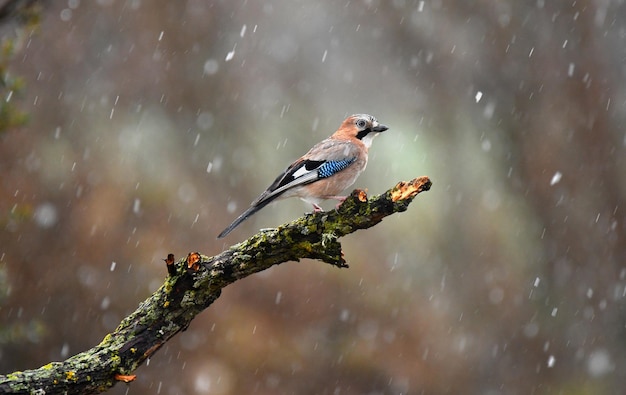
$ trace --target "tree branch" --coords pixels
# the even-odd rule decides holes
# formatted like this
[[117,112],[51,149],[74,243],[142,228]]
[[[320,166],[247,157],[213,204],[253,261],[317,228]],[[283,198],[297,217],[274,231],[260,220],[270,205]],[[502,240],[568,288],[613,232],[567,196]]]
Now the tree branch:
[[365,191],[355,190],[337,210],[307,214],[297,220],[274,229],[263,230],[248,239],[213,257],[192,253],[177,263],[171,253],[166,260],[169,275],[162,286],[140,305],[135,312],[123,319],[115,331],[105,336],[101,343],[89,350],[73,356],[62,362],[52,362],[38,369],[8,374],[0,377],[0,393],[59,394],[93,394],[106,391],[118,381],[131,381],[135,378],[132,374],[141,364],[177,333],[186,329],[196,315],[213,303],[220,295],[222,288],[238,280],[281,263],[306,258],[316,259],[341,268],[348,266],[344,259],[339,238],[360,229],[372,227],[393,213],[406,211],[408,206],[417,194],[430,189],[431,181],[426,177],[421,177],[408,182],[401,182],[385,193],[368,200]]

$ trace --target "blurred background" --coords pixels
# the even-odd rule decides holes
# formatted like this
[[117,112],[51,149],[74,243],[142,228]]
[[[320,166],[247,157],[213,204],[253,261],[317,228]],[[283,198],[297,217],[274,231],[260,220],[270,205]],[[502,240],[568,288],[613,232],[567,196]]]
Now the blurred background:
[[342,240],[350,268],[344,271],[316,261],[286,263],[228,286],[219,299],[137,371],[138,379],[129,386],[117,383],[112,394],[621,394],[626,384],[626,131],[626,31],[626,7],[623,1],[411,1],[211,1],[69,0],[42,4],[34,33],[13,17],[3,23],[1,34],[16,44],[7,73],[23,79],[23,90],[2,97],[28,115],[28,123],[0,133],[0,372],[7,373],[61,360],[96,345],[163,282],[167,272],[162,260],[170,251],[180,258],[192,250],[213,255],[266,227],[275,227],[311,209],[295,198],[270,205],[220,241],[215,238],[292,161],[335,130],[348,114],[369,112],[391,128],[373,142],[368,168],[354,186],[378,195],[400,181],[428,174],[434,188],[416,199],[407,211]]

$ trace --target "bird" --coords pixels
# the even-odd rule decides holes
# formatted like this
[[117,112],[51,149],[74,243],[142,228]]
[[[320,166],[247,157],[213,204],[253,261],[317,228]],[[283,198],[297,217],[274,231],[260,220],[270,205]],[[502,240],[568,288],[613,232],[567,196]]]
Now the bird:
[[249,208],[240,215],[225,229],[217,237],[222,238],[226,236],[241,223],[274,200],[291,197],[298,197],[313,205],[313,212],[323,211],[319,202],[329,199],[339,200],[337,207],[345,200],[346,196],[338,196],[341,192],[351,186],[366,167],[368,159],[368,151],[375,136],[389,129],[372,116],[367,114],[355,114],[346,118],[335,132],[329,137],[314,145],[309,151],[286,168],[263,193],[252,202]]

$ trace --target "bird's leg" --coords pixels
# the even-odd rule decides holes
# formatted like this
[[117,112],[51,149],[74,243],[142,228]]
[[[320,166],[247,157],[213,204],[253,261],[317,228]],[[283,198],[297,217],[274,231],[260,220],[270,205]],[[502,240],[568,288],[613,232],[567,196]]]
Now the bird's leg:
[[314,209],[313,210],[314,214],[315,213],[323,211],[322,207],[321,207],[318,205],[314,203],[312,203]]
[[335,205],[335,209],[338,209],[341,205],[347,198],[347,196],[329,196],[326,198],[331,199],[338,200],[338,202],[336,206]]

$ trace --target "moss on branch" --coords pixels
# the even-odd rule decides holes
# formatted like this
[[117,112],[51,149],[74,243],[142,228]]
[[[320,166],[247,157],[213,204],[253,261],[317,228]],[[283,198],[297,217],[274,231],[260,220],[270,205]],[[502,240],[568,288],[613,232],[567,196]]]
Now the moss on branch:
[[106,335],[99,345],[61,362],[52,362],[37,369],[0,375],[0,393],[27,394],[92,394],[104,392],[119,381],[129,382],[134,379],[133,372],[171,338],[188,327],[193,319],[220,296],[222,288],[238,280],[284,262],[309,258],[319,260],[341,268],[348,266],[346,262],[338,239],[357,230],[372,227],[393,213],[406,211],[408,206],[418,193],[429,190],[431,183],[427,177],[421,177],[408,182],[401,182],[384,194],[368,199],[364,191],[355,190],[337,210],[307,214],[298,219],[274,229],[263,230],[241,243],[235,245],[215,256],[210,257],[197,253],[190,253],[186,258],[176,261],[171,253],[166,260],[168,275],[163,285],[148,298],[111,333]]

